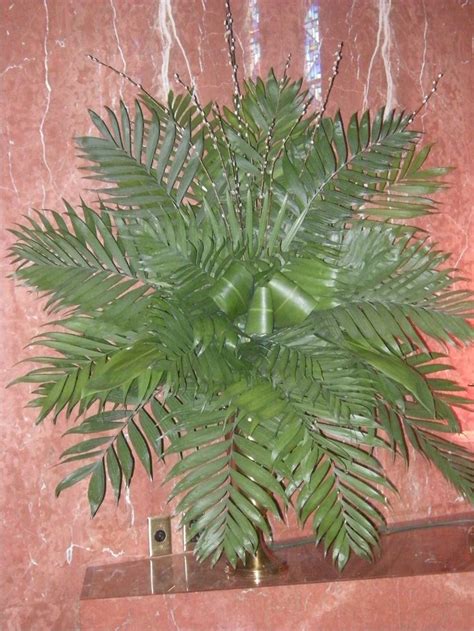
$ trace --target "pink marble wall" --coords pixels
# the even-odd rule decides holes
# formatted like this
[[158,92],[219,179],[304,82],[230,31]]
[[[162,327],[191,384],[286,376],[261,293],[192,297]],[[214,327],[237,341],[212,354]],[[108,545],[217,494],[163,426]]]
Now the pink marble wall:
[[[72,136],[91,131],[86,107],[116,106],[120,97],[132,101],[134,89],[112,73],[89,62],[85,54],[92,53],[143,82],[152,93],[162,97],[173,83],[172,75],[177,69],[186,81],[194,77],[202,100],[230,95],[230,83],[223,39],[223,0],[2,0],[0,32],[2,39],[0,70],[2,227],[9,227],[31,208],[59,207],[62,195],[75,204],[83,185],[76,168]],[[146,516],[166,511],[165,491],[141,478],[117,510],[108,501],[94,521],[90,521],[83,488],[74,488],[55,501],[53,492],[62,472],[54,466],[66,443],[60,439],[60,430],[47,423],[35,429],[33,412],[23,407],[28,398],[27,387],[3,391],[0,419],[3,450],[1,477],[2,534],[1,557],[2,573],[0,627],[9,631],[71,631],[78,628],[78,596],[85,566],[146,554]],[[453,251],[454,261],[472,278],[474,255],[468,246],[471,233],[473,186],[468,175],[471,163],[470,138],[472,134],[470,48],[471,3],[460,0],[320,0],[320,13],[325,77],[338,42],[345,41],[345,59],[331,103],[340,105],[346,114],[367,105],[377,107],[385,101],[411,109],[418,105],[439,69],[447,73],[438,93],[417,123],[437,142],[432,161],[458,167],[451,177],[453,188],[442,196],[442,213],[425,222],[443,248]],[[259,0],[260,18],[261,71],[265,72],[271,64],[281,69],[288,52],[294,53],[293,76],[302,74],[303,19],[309,4],[306,0]],[[13,364],[24,355],[23,347],[44,321],[39,302],[4,277],[11,270],[1,256],[1,317],[3,352],[2,381],[6,383],[22,370]],[[400,482],[402,499],[395,502],[395,517],[402,518],[467,510],[465,506],[434,470],[417,459],[409,477],[400,469],[393,474]],[[248,0],[233,0],[236,26],[243,66],[250,68]],[[335,598],[324,605],[322,627],[337,631],[343,602]],[[455,351],[452,356],[464,383],[468,382],[474,353]],[[474,420],[464,411],[465,442],[474,442]],[[205,620],[205,609],[196,612],[190,599],[188,613]],[[4,251],[12,239],[4,232],[1,245]],[[264,628],[257,614],[254,628]],[[183,619],[181,630],[194,628]],[[362,596],[367,587],[355,586]],[[237,629],[232,624],[218,628]]]

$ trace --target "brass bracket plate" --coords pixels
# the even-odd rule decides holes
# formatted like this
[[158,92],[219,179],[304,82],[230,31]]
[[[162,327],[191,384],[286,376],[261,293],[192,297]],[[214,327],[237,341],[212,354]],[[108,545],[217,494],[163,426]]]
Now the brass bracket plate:
[[150,556],[158,556],[167,555],[172,553],[172,544],[171,521],[170,516],[160,516],[158,517],[148,517],[148,526],[149,552]]

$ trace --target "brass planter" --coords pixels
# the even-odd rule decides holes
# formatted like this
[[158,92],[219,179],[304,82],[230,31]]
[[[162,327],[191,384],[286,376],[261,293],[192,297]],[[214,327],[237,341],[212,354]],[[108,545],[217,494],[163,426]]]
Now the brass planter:
[[287,570],[288,567],[286,562],[278,557],[268,546],[264,538],[263,532],[259,531],[259,543],[255,554],[246,553],[245,561],[239,560],[235,569],[230,568],[231,571],[240,574],[251,574],[257,580],[265,576],[274,575]]

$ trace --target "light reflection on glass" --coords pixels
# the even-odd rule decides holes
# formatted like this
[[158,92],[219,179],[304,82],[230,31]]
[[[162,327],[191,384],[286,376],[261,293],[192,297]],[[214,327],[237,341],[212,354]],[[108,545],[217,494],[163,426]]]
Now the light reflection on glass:
[[258,0],[249,0],[248,5],[249,37],[250,62],[249,75],[250,77],[254,78],[259,75],[260,67],[261,52],[260,37],[260,14],[258,4]]
[[316,102],[321,102],[322,98],[321,71],[321,49],[319,25],[319,7],[316,2],[312,2],[306,14],[304,23],[305,41],[305,56],[304,71],[309,90],[314,95]]

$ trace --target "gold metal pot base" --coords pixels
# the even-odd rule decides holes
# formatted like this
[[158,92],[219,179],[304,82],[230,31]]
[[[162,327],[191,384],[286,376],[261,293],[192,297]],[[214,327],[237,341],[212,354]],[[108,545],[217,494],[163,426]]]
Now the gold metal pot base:
[[276,556],[268,547],[261,535],[257,550],[254,555],[246,554],[245,562],[239,560],[235,569],[229,565],[226,566],[226,572],[229,574],[243,574],[254,577],[256,583],[263,577],[273,575],[286,571],[288,567],[287,563]]

